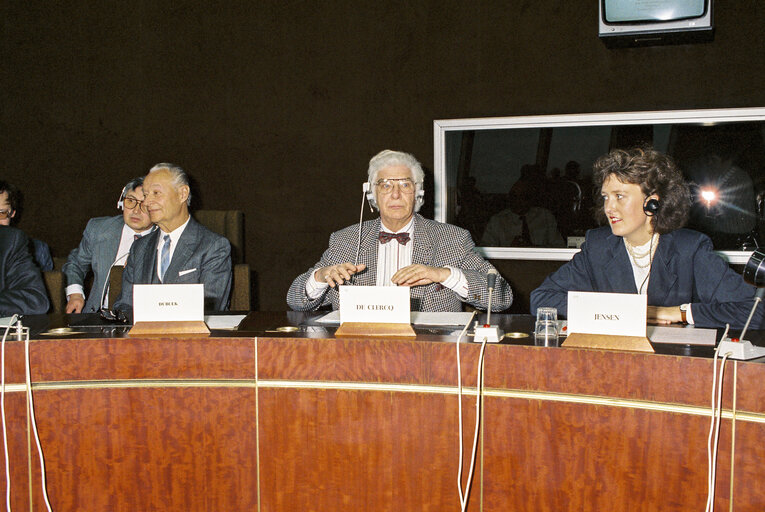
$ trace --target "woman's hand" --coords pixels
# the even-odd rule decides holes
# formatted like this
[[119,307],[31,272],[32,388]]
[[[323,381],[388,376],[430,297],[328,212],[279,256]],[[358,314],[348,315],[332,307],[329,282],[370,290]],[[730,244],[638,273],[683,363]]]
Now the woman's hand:
[[682,322],[682,318],[680,308],[680,306],[670,307],[647,306],[647,321],[663,325]]

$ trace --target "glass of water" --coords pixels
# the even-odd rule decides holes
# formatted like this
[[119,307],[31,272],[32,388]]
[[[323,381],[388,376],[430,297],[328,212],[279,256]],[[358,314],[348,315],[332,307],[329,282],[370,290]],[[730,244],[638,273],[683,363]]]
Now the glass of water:
[[558,334],[557,309],[549,307],[537,308],[537,318],[534,333],[536,345],[545,346],[558,346]]

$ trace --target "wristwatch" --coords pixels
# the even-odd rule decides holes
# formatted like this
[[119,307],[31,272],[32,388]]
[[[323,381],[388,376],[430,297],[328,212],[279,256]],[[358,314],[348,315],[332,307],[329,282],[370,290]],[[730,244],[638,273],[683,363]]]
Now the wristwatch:
[[679,307],[681,315],[681,322],[684,324],[688,324],[687,317],[687,312],[690,305],[688,304],[681,304]]

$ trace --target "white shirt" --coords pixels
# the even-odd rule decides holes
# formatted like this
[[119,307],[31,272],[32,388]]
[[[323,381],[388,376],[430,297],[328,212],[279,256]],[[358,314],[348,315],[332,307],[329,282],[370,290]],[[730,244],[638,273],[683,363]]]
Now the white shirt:
[[[153,225],[148,229],[141,232],[136,232],[126,224],[123,224],[120,241],[117,251],[115,260],[111,266],[125,266],[130,249],[135,239],[135,235],[144,236],[152,232],[156,228]],[[84,288],[79,284],[67,285],[65,292],[68,300],[72,294],[80,294],[85,297]],[[108,308],[108,294],[104,292],[104,301],[103,306]],[[105,285],[108,289],[108,277]]]
[[[406,245],[401,244],[396,240],[392,240],[385,244],[378,242],[378,249],[376,283],[381,286],[394,286],[390,278],[399,270],[412,264],[414,241],[413,231],[414,217],[409,223],[400,230],[394,232],[386,227],[381,223],[381,230],[395,234],[407,232],[410,236],[410,240]],[[457,268],[447,266],[452,273],[441,285],[452,290],[464,299],[468,297],[468,284],[463,272]],[[321,296],[329,285],[326,283],[317,281],[313,272],[306,282],[306,293],[309,298],[316,299]]]
[[170,255],[169,260],[170,264],[179,239],[189,222],[191,217],[189,217],[183,224],[171,232],[167,233],[163,231],[160,231],[158,239],[157,250],[157,262],[156,266],[158,279],[159,275],[161,263],[161,255],[162,249],[165,243],[164,237],[169,234],[170,238]]

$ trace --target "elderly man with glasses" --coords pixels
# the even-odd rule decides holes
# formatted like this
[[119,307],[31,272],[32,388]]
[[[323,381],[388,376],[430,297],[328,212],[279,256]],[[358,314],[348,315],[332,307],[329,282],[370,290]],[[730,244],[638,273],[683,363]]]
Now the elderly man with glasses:
[[[339,295],[337,286],[345,283],[363,285],[411,286],[412,311],[462,311],[463,302],[485,310],[488,306],[487,272],[494,267],[477,254],[469,232],[461,228],[427,219],[416,213],[422,205],[424,173],[420,164],[411,154],[386,150],[371,158],[368,170],[368,198],[371,205],[379,209],[380,218],[350,226],[331,235],[328,248],[316,264],[293,281],[287,296],[287,303],[293,310],[308,311],[330,304],[334,310],[339,308]],[[512,301],[512,292],[508,283],[501,276],[497,280],[491,310],[500,311],[508,308]]]
[[[71,251],[62,269],[67,279],[66,293],[67,297],[66,313],[88,313],[97,312],[102,308],[109,308],[106,290],[110,270],[114,266],[124,266],[131,247],[134,241],[152,231],[154,227],[144,207],[143,178],[139,177],[128,182],[123,189],[116,207],[122,210],[122,215],[92,218],[88,223],[79,246]],[[86,301],[84,289],[84,283],[89,271],[93,271],[93,283]]]

